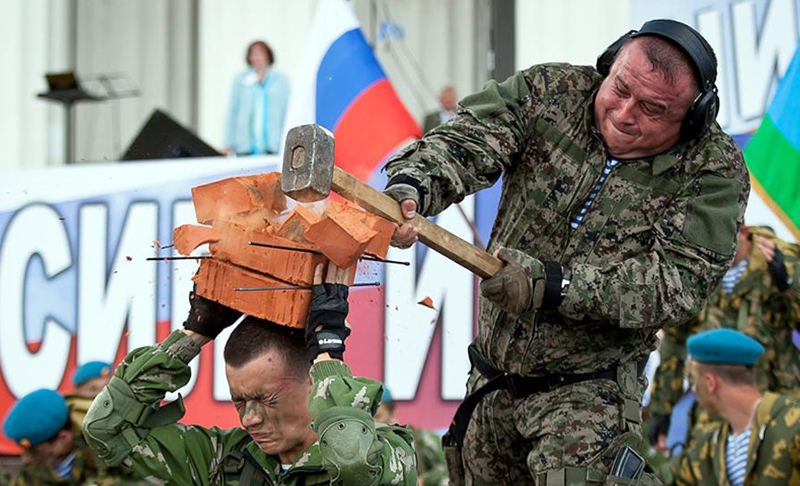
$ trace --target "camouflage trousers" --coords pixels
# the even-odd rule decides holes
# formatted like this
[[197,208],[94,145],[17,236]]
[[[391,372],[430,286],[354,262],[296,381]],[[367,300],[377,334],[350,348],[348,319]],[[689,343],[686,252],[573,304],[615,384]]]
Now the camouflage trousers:
[[[623,399],[618,384],[611,380],[592,380],[561,387],[547,392],[516,399],[506,390],[495,391],[483,398],[474,411],[465,437],[462,458],[465,471],[465,484],[469,486],[507,485],[566,486],[589,484],[603,485],[628,484],[608,475],[620,446],[628,445],[641,452],[643,443],[641,435],[641,412],[638,401]],[[470,392],[480,386],[485,380],[474,372],[469,385]],[[653,474],[645,473],[638,485],[660,484]]]

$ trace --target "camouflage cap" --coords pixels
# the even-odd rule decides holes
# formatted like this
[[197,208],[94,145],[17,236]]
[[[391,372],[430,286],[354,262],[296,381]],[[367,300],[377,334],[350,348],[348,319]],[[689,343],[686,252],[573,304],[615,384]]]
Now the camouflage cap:
[[3,425],[3,431],[6,436],[14,441],[19,445],[26,448],[44,443],[54,437],[66,424],[68,417],[68,408],[64,398],[56,391],[45,389],[40,389],[29,394],[20,399],[11,409],[6,418]]
[[100,361],[92,361],[84,364],[77,368],[73,377],[73,382],[75,386],[79,386],[93,378],[106,377],[112,372],[111,364]]
[[687,346],[689,353],[694,360],[702,363],[753,366],[757,360],[763,353],[765,349],[758,341],[740,332],[730,329],[715,329],[696,334],[688,339]]

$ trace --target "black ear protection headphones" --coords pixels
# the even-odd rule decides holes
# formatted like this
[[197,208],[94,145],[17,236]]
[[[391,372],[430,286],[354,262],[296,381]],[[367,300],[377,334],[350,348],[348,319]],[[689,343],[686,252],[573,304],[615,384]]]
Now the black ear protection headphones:
[[658,36],[669,40],[678,45],[690,58],[701,86],[701,92],[693,102],[684,118],[681,129],[681,137],[686,140],[700,136],[708,126],[712,124],[716,118],[719,107],[719,100],[715,83],[716,77],[716,64],[712,55],[711,48],[698,32],[685,24],[673,20],[659,19],[646,22],[639,31],[632,30],[621,37],[607,48],[597,59],[596,67],[599,73],[604,77],[608,76],[612,64],[619,51],[626,42],[633,38],[646,35]]

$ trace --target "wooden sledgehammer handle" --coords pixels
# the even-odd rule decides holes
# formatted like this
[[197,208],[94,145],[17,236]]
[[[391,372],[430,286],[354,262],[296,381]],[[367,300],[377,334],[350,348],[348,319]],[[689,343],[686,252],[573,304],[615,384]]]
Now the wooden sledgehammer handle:
[[485,278],[493,276],[504,265],[502,261],[419,215],[411,220],[407,220],[403,217],[399,203],[389,196],[377,190],[338,167],[334,167],[331,189],[346,199],[357,203],[370,212],[396,223],[409,223],[419,229],[419,240],[427,246],[481,277]]

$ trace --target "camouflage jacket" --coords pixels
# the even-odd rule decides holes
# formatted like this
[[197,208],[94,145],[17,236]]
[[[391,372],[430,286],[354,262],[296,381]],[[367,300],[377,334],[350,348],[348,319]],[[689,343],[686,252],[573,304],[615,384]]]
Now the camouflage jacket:
[[413,433],[420,486],[447,486],[449,479],[442,444],[442,439],[440,435],[434,431],[414,429]]
[[[793,397],[767,393],[758,408],[747,455],[745,486],[800,486],[800,401]],[[713,423],[707,425],[682,459],[679,471],[676,475],[676,485],[681,486],[730,486],[727,476],[726,459],[726,444],[730,429],[728,424]]]
[[[337,454],[347,457],[352,448],[348,443],[327,448],[327,457],[317,441],[283,473],[279,457],[266,455],[242,428],[224,430],[178,424],[172,420],[151,420],[147,415],[157,409],[166,392],[177,390],[188,382],[190,375],[188,364],[201,349],[181,331],[174,331],[162,344],[133,350],[119,366],[111,382],[95,400],[85,419],[84,432],[89,443],[100,458],[111,465],[121,463],[158,485],[235,485],[239,484],[305,486],[330,484],[330,478],[322,465],[325,459],[337,463]],[[346,420],[361,421],[366,433],[372,433],[380,452],[382,475],[372,484],[413,486],[417,481],[411,431],[401,426],[375,426],[372,417],[382,394],[381,384],[371,380],[353,377],[348,366],[338,361],[324,361],[311,367],[312,391],[308,406],[316,427],[329,427]],[[246,462],[254,477],[247,481],[242,477]],[[350,484],[347,469],[341,469],[343,484]]]
[[[775,286],[762,253],[754,246],[747,268],[729,296],[721,286],[717,288],[703,311],[688,323],[668,329],[660,346],[661,362],[655,376],[651,407],[653,413],[664,415],[670,414],[674,405],[682,396],[685,373],[686,341],[694,333],[717,328],[732,328],[743,332],[758,340],[767,349],[756,365],[759,386],[761,390],[795,395],[800,393],[800,352],[792,342],[792,333],[800,321],[800,313],[797,308],[800,303],[800,281],[794,278],[790,287],[782,292]],[[798,261],[794,256],[784,252],[785,263],[789,277],[795,277]]]
[[54,468],[35,465],[30,463],[24,464],[18,473],[11,482],[10,486],[81,486],[85,485],[108,486],[142,486],[150,483],[134,479],[118,468],[107,468],[100,464],[86,443],[82,438],[75,438],[76,455],[71,470],[71,478],[62,478]]
[[594,68],[556,64],[536,65],[499,84],[490,81],[483,90],[462,100],[456,117],[398,153],[385,166],[390,178],[403,176],[418,181],[424,194],[420,213],[433,216],[466,196],[494,184],[502,174],[502,193],[488,251],[501,246],[517,249],[543,261],[556,261],[573,270],[569,290],[558,310],[510,316],[482,298],[477,345],[483,355],[498,368],[528,376],[548,372],[588,372],[642,359],[656,346],[656,330],[686,321],[699,312],[731,262],[749,191],[749,179],[742,155],[734,141],[715,124],[700,137],[653,158],[621,161],[606,180],[580,225],[574,231],[569,225],[581,210],[600,177],[608,156],[594,120],[593,103],[602,79]]

